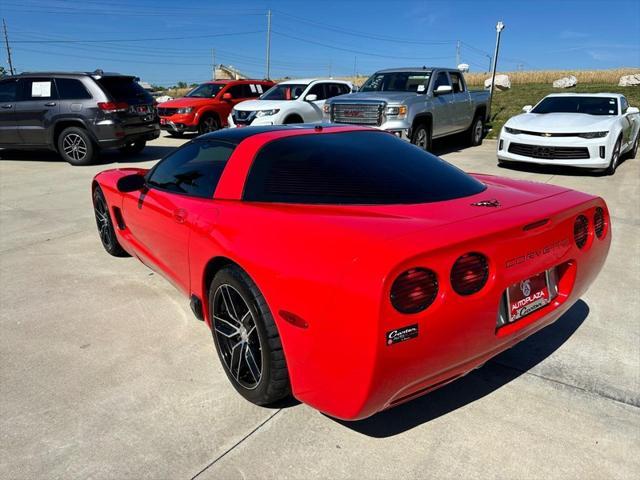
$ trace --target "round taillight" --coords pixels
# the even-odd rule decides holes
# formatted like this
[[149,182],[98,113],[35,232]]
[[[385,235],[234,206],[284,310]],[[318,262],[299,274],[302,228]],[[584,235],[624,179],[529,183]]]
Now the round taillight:
[[489,273],[488,262],[486,257],[479,253],[468,253],[458,258],[454,264],[451,271],[451,283],[454,290],[461,295],[470,295],[479,291],[483,288],[487,281]]
[[409,314],[421,312],[431,305],[437,296],[438,288],[437,278],[434,272],[430,270],[421,268],[414,268],[404,272],[396,278],[391,288],[391,302],[394,308],[402,313]]
[[586,245],[588,238],[588,221],[587,217],[583,215],[579,215],[576,219],[574,223],[574,238],[577,248],[582,249]]
[[596,207],[594,215],[594,227],[595,233],[598,238],[602,238],[604,233],[605,227],[604,210],[600,207]]

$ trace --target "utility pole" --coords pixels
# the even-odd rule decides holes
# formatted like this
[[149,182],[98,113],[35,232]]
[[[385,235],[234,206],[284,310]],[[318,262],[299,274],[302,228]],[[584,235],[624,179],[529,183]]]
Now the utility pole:
[[488,54],[486,55],[489,61],[489,64],[487,72],[491,72],[492,64],[492,56]]
[[491,110],[493,95],[495,87],[495,80],[497,65],[501,34],[502,30],[504,30],[505,26],[503,22],[499,21],[496,25],[496,31],[497,33],[496,38],[496,42],[493,60],[492,73],[490,89],[490,93],[488,111],[487,117],[491,120]]
[[461,44],[460,40],[458,40],[456,46],[456,69],[459,64],[460,66],[461,61],[460,52],[461,48]]
[[270,60],[271,38],[271,21],[272,13],[269,8],[267,15],[267,39],[266,62],[266,79],[269,80],[270,78]]
[[215,52],[215,48],[213,48],[212,51],[212,80],[216,80],[216,73]]
[[3,20],[4,36],[6,48],[8,61],[11,76],[15,74],[13,66],[11,54],[11,50],[9,44],[7,29],[6,23],[4,17]]
[[328,66],[329,79],[330,78],[332,78],[332,62],[330,59]]
[[354,56],[354,71],[353,75],[354,79],[357,78],[357,56]]

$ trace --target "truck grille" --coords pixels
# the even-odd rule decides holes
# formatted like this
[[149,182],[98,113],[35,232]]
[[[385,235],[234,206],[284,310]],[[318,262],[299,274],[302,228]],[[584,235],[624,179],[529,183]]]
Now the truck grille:
[[568,159],[589,159],[589,149],[585,147],[565,147],[543,146],[532,145],[516,143],[510,143],[508,151],[514,154],[533,158],[544,159],[555,159],[559,160]]
[[177,112],[177,108],[158,108],[158,115],[161,116],[169,116],[173,115]]
[[363,103],[359,104],[335,103],[332,105],[331,120],[334,123],[338,123],[381,126],[382,122],[382,114],[384,107],[384,103]]

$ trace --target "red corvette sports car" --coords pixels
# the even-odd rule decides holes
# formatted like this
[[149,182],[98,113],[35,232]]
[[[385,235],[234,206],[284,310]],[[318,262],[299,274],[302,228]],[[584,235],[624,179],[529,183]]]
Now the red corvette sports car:
[[150,170],[130,168],[108,170],[96,175],[92,188],[97,224],[104,248],[114,256],[133,255],[174,283],[191,301],[193,312],[211,327],[217,352],[231,383],[248,401],[267,405],[290,395],[334,417],[359,420],[451,382],[560,317],[589,287],[605,262],[611,241],[610,218],[605,202],[600,198],[556,186],[483,175],[469,175],[442,160],[387,133],[362,127],[304,125],[223,130],[196,138],[167,156]]

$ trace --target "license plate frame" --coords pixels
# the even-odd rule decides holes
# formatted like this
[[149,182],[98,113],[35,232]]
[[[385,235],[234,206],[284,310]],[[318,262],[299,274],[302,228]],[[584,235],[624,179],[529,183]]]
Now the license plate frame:
[[522,280],[509,286],[506,291],[507,303],[508,323],[513,323],[537,311],[551,303],[554,297],[549,276],[549,269]]

